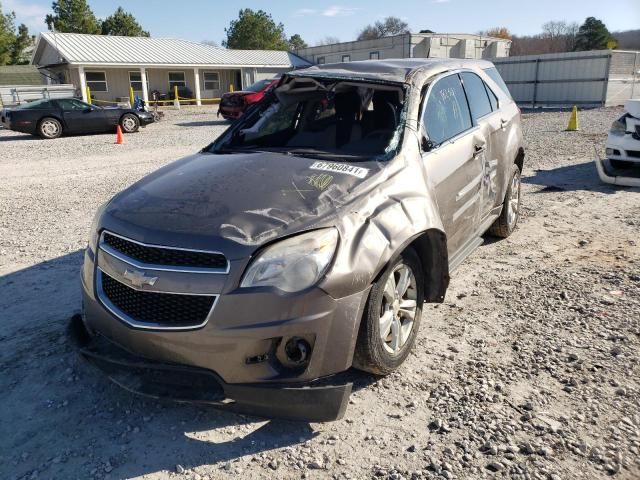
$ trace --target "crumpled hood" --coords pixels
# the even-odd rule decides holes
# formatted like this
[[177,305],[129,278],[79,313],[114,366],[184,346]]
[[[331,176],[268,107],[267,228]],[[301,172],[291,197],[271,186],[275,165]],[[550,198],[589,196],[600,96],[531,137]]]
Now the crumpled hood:
[[101,220],[101,226],[142,242],[202,249],[218,249],[238,258],[246,255],[260,245],[275,238],[313,226],[330,225],[332,217],[354,189],[372,177],[381,168],[377,162],[338,163],[277,153],[216,154],[200,153],[169,164],[141,180],[116,196],[107,206]]

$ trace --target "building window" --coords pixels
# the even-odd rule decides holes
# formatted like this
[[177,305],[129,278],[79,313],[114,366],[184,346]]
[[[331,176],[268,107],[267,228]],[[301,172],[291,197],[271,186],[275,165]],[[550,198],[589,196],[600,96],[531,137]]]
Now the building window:
[[106,72],[85,72],[86,80],[86,84],[92,92],[108,92],[108,87],[106,79]]
[[377,51],[373,52],[370,52],[369,55],[369,59],[372,60],[378,60],[379,58],[379,52]]
[[219,73],[217,72],[203,72],[204,86],[204,90],[219,90],[220,86]]
[[317,64],[325,64],[325,57],[318,57],[317,60]]
[[169,80],[169,86],[170,90],[173,90],[175,86],[180,87],[186,87],[185,74],[184,72],[169,72],[168,76]]
[[345,62],[350,62],[350,55],[342,55],[342,60],[343,64]]
[[[134,92],[142,92],[142,79],[141,72],[137,71],[129,71],[129,79],[130,85]],[[149,81],[148,76],[146,76],[147,92],[149,89]]]

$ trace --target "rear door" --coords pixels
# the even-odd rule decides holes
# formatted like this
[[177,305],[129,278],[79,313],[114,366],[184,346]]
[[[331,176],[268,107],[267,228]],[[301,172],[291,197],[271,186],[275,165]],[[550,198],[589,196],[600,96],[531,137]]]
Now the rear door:
[[93,106],[76,99],[62,99],[57,101],[62,113],[63,118],[67,132],[74,133],[93,133],[105,131],[107,123],[107,116],[104,110],[98,107]]
[[[467,71],[460,73],[470,109],[473,122],[479,129],[486,141],[484,150],[476,154],[480,164],[480,168],[482,176],[479,193],[479,206],[477,222],[479,223],[487,217],[492,209],[497,203],[497,186],[496,177],[499,163],[498,159],[502,154],[502,147],[501,134],[504,128],[501,122],[500,112],[493,108],[494,99],[490,99],[485,82],[475,73]],[[495,102],[497,108],[497,98]]]
[[487,140],[485,134],[473,124],[469,108],[459,75],[455,73],[437,79],[428,89],[421,117],[423,162],[427,177],[434,188],[437,203],[447,238],[450,259],[472,239],[477,228],[477,220],[479,213],[480,185],[482,178],[482,163],[481,158],[486,148]]

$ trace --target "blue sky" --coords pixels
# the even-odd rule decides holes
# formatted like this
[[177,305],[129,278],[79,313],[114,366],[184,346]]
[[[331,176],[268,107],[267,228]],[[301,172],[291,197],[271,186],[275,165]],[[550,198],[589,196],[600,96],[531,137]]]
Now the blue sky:
[[[405,20],[413,31],[427,28],[438,32],[473,33],[495,26],[507,26],[514,34],[537,34],[542,24],[549,20],[564,20],[582,23],[587,16],[594,16],[604,21],[611,31],[640,28],[640,0],[539,0],[529,1],[507,0],[405,0],[401,1],[379,0],[321,0],[243,1],[239,2],[195,0],[176,1],[170,0],[88,0],[95,15],[102,18],[112,13],[119,5],[134,14],[144,28],[150,31],[152,36],[182,38],[195,41],[212,40],[220,43],[224,37],[224,28],[236,17],[240,8],[262,9],[272,14],[275,20],[284,24],[287,36],[298,33],[311,45],[329,35],[344,41],[352,40],[363,26],[389,15],[399,16]],[[4,10],[15,10],[19,23],[26,23],[34,33],[46,29],[43,18],[51,10],[51,0],[0,0]]]

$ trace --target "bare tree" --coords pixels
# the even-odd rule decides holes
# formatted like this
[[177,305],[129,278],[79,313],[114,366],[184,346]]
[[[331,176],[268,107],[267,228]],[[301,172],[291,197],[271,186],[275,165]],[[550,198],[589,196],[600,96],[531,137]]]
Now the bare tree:
[[336,37],[332,36],[325,36],[324,38],[316,42],[315,46],[329,45],[332,44],[336,43],[340,43],[340,39]]
[[368,40],[401,34],[409,33],[408,24],[400,18],[392,16],[388,16],[382,21],[377,21],[373,24],[364,27],[358,35],[357,40]]
[[530,36],[514,36],[510,51],[510,55],[523,55],[532,54],[555,53],[573,51],[575,47],[576,36],[580,26],[576,23],[569,23],[565,21],[549,21],[542,26],[542,33]]

